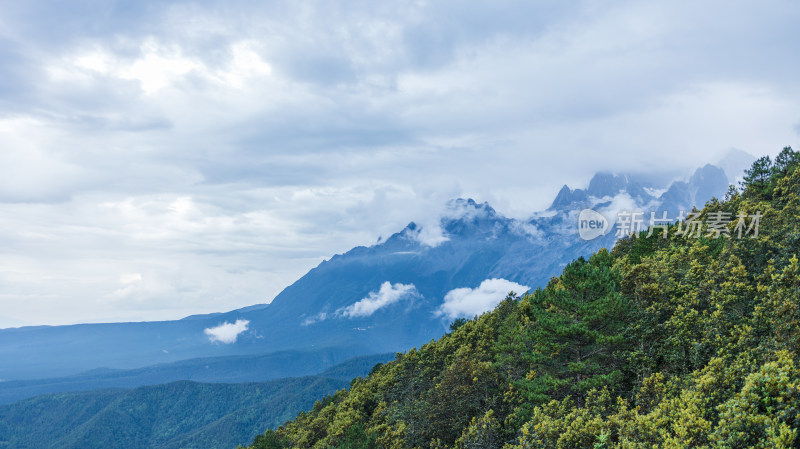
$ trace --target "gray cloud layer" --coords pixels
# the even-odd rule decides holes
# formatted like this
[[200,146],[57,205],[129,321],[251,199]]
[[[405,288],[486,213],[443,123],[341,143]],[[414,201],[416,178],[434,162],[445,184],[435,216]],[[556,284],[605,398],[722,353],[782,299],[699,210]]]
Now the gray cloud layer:
[[321,259],[432,216],[449,197],[470,196],[489,201],[506,215],[523,216],[547,205],[564,182],[580,188],[596,170],[686,172],[735,147],[760,155],[798,141],[800,85],[797,81],[800,6],[795,2],[554,2],[498,1],[480,6],[469,2],[356,1],[194,2],[2,1],[0,21],[0,227],[0,326],[114,320],[165,319],[265,302]]

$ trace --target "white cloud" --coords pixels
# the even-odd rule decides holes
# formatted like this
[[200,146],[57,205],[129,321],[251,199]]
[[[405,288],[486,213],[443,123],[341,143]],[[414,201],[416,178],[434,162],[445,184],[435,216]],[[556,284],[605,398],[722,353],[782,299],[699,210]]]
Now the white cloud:
[[143,47],[143,56],[118,73],[121,78],[139,81],[145,93],[151,94],[177,81],[190,72],[202,69],[201,65],[183,56],[178,49],[164,49],[154,42],[147,42]]
[[471,317],[491,310],[511,291],[520,294],[528,291],[530,287],[521,285],[504,279],[493,278],[485,280],[476,288],[459,288],[451,290],[445,296],[444,301],[437,314],[447,316],[448,318],[467,317]]
[[439,219],[435,220],[431,220],[427,223],[423,225],[418,225],[415,229],[406,231],[407,236],[421,244],[430,247],[436,247],[450,239],[445,233],[441,226]]
[[618,217],[618,213],[622,211],[632,212],[637,211],[642,211],[645,205],[639,205],[627,192],[618,194],[613,197],[607,197],[600,199],[595,199],[595,202],[610,202],[607,206],[598,209],[597,212],[601,213],[608,221],[611,230],[613,229]]
[[264,61],[255,49],[255,44],[247,40],[231,42],[228,49],[230,56],[225,63],[209,66],[199,58],[187,56],[180,44],[166,45],[151,37],[146,39],[139,47],[139,56],[134,58],[116,54],[109,49],[98,45],[81,49],[46,68],[53,81],[97,82],[100,77],[107,77],[138,82],[144,94],[150,95],[181,82],[191,76],[215,83],[217,88],[224,87],[243,89],[249,81],[272,74],[272,67]]
[[129,284],[137,282],[142,281],[143,277],[140,273],[127,273],[129,274],[125,274],[121,275],[119,279],[120,283],[125,284]]
[[528,222],[524,221],[513,221],[511,230],[519,235],[525,236],[533,241],[537,241],[542,239],[546,237],[544,232],[539,229],[534,225]]
[[212,342],[218,342],[226,344],[230,344],[235,343],[239,335],[247,330],[248,328],[249,321],[239,319],[234,323],[224,322],[224,323],[212,328],[205,328],[204,333],[209,336],[209,340]]
[[321,312],[316,315],[309,317],[305,318],[301,323],[302,326],[307,326],[326,320],[328,316],[328,312]]
[[206,69],[203,64],[184,55],[179,45],[166,46],[151,37],[144,40],[139,47],[139,58],[129,58],[115,54],[110,50],[97,45],[87,49],[79,49],[75,53],[48,67],[48,72],[55,81],[75,81],[92,82],[98,77],[109,77],[138,82],[144,94],[152,94],[179,81],[191,72],[203,73]]
[[261,58],[254,48],[255,44],[251,42],[237,42],[231,46],[231,51],[232,55],[230,64],[217,75],[222,81],[232,87],[240,89],[244,88],[247,82],[252,79],[266,76],[272,74],[272,67]]
[[[407,236],[423,245],[431,247],[436,247],[450,239],[442,226],[445,221],[462,219],[468,221],[478,218],[483,218],[487,216],[488,212],[486,208],[481,204],[469,204],[466,200],[450,198],[441,210],[440,214],[427,214],[423,220],[421,225],[417,225],[415,229],[406,231]],[[437,212],[441,208],[436,208]]]
[[419,295],[414,284],[391,283],[387,281],[383,283],[378,291],[369,292],[368,296],[351,305],[339,310],[338,313],[344,317],[353,318],[370,316],[378,310],[395,303],[406,297],[415,296]]

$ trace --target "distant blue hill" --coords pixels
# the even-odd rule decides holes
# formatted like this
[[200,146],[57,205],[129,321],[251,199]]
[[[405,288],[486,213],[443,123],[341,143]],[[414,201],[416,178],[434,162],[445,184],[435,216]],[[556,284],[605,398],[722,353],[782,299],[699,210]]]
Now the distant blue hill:
[[288,350],[318,350],[335,347],[348,351],[350,355],[402,351],[441,335],[455,316],[468,315],[492,308],[486,301],[500,301],[509,287],[532,288],[543,286],[571,260],[591,254],[602,247],[611,247],[616,239],[614,232],[586,242],[577,233],[578,213],[585,208],[593,208],[613,220],[617,209],[634,207],[643,210],[669,209],[671,217],[714,196],[722,197],[731,182],[720,167],[709,165],[697,170],[691,178],[667,183],[648,183],[644,177],[598,173],[585,189],[562,188],[548,210],[521,221],[499,215],[489,204],[466,199],[452,200],[438,227],[426,229],[413,222],[381,243],[366,247],[358,247],[321,263],[279,294],[269,305],[263,304],[224,313],[194,316],[176,321],[17,328],[0,330],[0,379],[31,379],[64,376],[100,367],[127,369],[194,358],[260,354]]
[[351,359],[312,376],[281,379],[255,383],[204,383],[181,381],[132,389],[109,388],[86,391],[42,395],[7,405],[0,405],[0,448],[61,449],[113,448],[118,449],[191,449],[233,448],[240,444],[248,444],[266,428],[274,428],[310,408],[318,400],[350,385],[351,378],[366,376],[375,365],[394,359],[394,355],[384,354]]
[[[139,386],[163,384],[180,380],[186,380],[200,382],[258,382],[288,377],[299,377],[320,373],[336,365],[349,367],[361,360],[360,356],[353,358],[353,353],[362,353],[356,348],[327,348],[311,350],[279,351],[266,354],[225,356],[190,359],[130,369],[96,369],[74,375],[54,378],[22,380],[0,382],[0,405],[43,394],[72,391],[92,390],[104,388],[130,388]],[[345,376],[334,376],[326,371],[326,377],[342,378],[349,381],[348,375],[353,371],[347,371]],[[381,360],[373,361],[367,369],[379,361],[382,362],[391,358],[388,354],[380,356]]]

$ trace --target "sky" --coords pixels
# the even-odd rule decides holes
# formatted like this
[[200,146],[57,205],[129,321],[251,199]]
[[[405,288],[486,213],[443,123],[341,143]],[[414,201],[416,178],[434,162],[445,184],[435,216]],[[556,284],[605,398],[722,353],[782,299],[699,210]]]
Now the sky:
[[401,230],[408,222],[435,219],[448,199],[464,196],[487,202],[505,216],[522,218],[547,207],[561,186],[584,187],[596,171],[684,174],[737,148],[757,156],[777,154],[784,145],[800,146],[800,3],[793,1],[607,1],[295,1],[0,1],[0,326],[170,319],[264,303],[324,259]]

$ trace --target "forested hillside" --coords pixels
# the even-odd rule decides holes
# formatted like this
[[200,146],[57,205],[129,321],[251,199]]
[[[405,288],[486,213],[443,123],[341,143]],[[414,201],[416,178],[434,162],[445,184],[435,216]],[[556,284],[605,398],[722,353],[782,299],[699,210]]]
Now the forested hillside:
[[251,448],[507,448],[761,447],[778,448],[800,447],[800,264],[796,255],[800,247],[800,154],[786,147],[774,162],[765,157],[755,162],[740,189],[731,189],[723,201],[711,200],[695,218],[668,227],[664,238],[661,229],[621,240],[611,251],[601,250],[588,259],[576,259],[545,287],[522,297],[511,295],[493,311],[469,321],[454,323],[453,332],[374,369],[369,376],[315,404],[312,410],[257,438]]
[[201,383],[186,381],[127,389],[104,389],[43,395],[0,407],[0,448],[19,449],[69,448],[162,449],[203,449],[230,448],[251,440],[265,428],[274,428],[309,407],[318,399],[348,385],[352,378],[365,375],[374,364],[392,358],[390,354],[352,358],[314,376],[248,383]]

